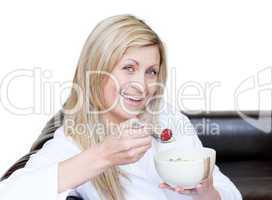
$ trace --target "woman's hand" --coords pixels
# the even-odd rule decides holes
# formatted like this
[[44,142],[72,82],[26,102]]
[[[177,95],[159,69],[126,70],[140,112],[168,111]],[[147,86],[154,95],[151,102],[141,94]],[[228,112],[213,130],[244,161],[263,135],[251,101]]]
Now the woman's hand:
[[[147,150],[151,147],[151,143],[152,139],[150,135],[144,129],[144,127],[136,129],[132,127],[132,122],[136,119],[132,119],[120,124],[120,134],[107,136],[103,142],[104,143],[93,145],[93,146],[70,158],[59,163],[58,174],[58,192],[60,193],[70,188],[73,188],[87,181],[91,178],[96,176],[100,174],[107,169],[112,166],[117,165],[127,164],[135,162],[141,158]],[[79,173],[74,173],[76,169]]]
[[100,156],[108,162],[110,166],[127,164],[135,162],[140,159],[151,146],[152,138],[144,128],[143,126],[136,128],[133,127],[133,122],[138,119],[134,118],[121,123],[117,135],[116,133],[106,136],[105,140],[100,146]]
[[175,187],[172,187],[166,183],[161,183],[159,186],[160,188],[165,189],[169,189],[176,192],[181,194],[188,195],[192,196],[194,200],[221,200],[219,193],[216,190],[213,185],[213,179],[211,175],[210,177],[209,177],[196,186],[196,188],[190,189],[185,189],[179,186]]

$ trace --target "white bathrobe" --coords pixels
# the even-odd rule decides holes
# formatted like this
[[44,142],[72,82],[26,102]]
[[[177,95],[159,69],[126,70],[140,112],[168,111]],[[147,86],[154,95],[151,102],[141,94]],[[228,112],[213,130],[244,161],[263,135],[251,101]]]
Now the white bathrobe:
[[[25,167],[16,171],[7,179],[0,183],[0,200],[17,200],[21,199],[30,200],[65,200],[68,195],[72,195],[79,196],[86,200],[100,200],[97,192],[93,186],[89,181],[75,188],[72,188],[60,194],[57,192],[58,170],[58,163],[80,153],[80,149],[72,139],[64,135],[63,126],[55,131],[53,139],[47,141],[39,151],[31,156]],[[126,190],[126,200],[191,200],[192,196],[182,195],[166,189],[160,189],[158,184],[162,181],[157,173],[154,166],[153,157],[156,152],[170,148],[176,145],[180,147],[201,148],[202,144],[197,135],[193,126],[187,116],[174,109],[173,105],[167,104],[166,108],[160,115],[160,125],[164,128],[168,128],[172,129],[176,142],[159,144],[154,140],[151,147],[140,160],[134,163],[120,166],[129,176],[131,182],[128,182],[125,178],[121,177],[121,182],[124,186]],[[213,172],[213,178],[214,186],[220,194],[222,200],[241,200],[242,198],[240,193],[230,179],[223,174],[216,165]],[[73,173],[80,173],[75,168]]]

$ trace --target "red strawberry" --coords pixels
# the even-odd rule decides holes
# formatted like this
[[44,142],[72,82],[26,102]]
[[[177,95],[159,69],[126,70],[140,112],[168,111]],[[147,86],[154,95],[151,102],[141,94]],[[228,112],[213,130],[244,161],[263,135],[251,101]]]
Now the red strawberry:
[[167,128],[163,130],[160,136],[160,137],[162,141],[166,141],[170,140],[172,136],[172,132],[171,129],[167,129]]

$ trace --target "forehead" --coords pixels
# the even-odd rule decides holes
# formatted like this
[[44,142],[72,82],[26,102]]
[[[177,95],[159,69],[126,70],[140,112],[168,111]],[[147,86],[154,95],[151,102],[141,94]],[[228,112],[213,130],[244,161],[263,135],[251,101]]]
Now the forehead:
[[160,60],[160,56],[159,49],[157,45],[151,45],[153,46],[137,47],[129,47],[121,59],[121,61],[124,61],[132,59],[140,63],[138,64],[146,65],[150,65],[159,64]]

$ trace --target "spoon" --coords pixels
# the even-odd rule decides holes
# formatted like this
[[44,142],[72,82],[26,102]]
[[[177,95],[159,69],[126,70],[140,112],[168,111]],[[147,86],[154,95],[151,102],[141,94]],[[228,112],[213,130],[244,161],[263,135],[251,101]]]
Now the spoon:
[[163,138],[162,134],[164,133],[161,133],[161,135],[158,134],[153,131],[152,131],[151,135],[157,142],[164,143],[170,143],[175,141],[175,140],[172,135],[171,138],[167,139],[168,140],[164,139]]
[[[176,140],[173,137],[173,135],[171,129],[165,129],[159,134],[152,130],[152,133],[150,134],[157,142],[164,143],[170,143]],[[136,120],[134,121],[133,122],[132,127],[135,128],[140,128],[144,126],[144,123],[140,122],[140,120]]]

